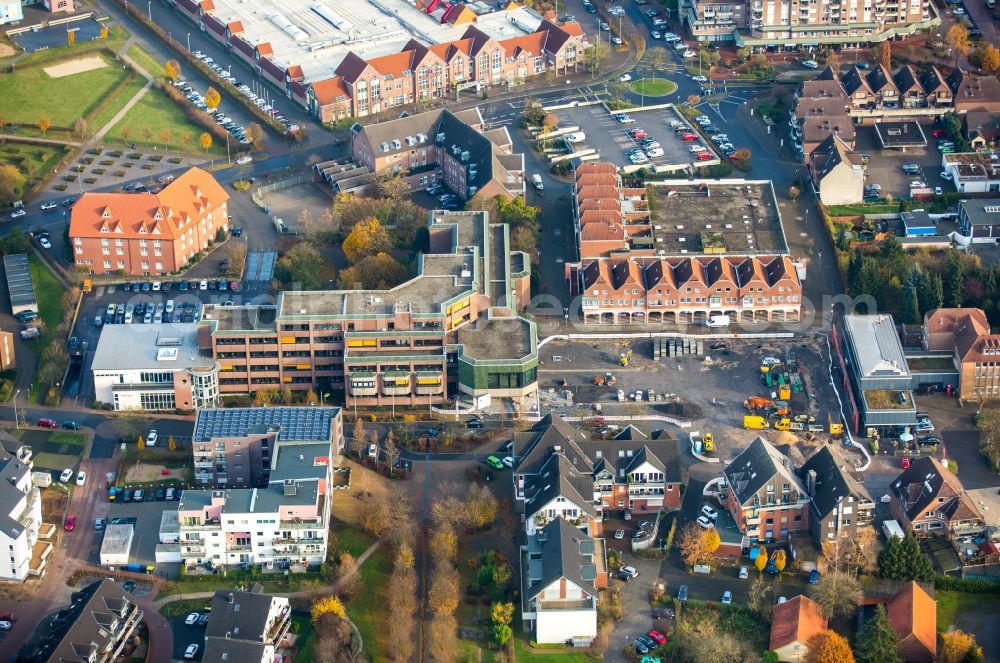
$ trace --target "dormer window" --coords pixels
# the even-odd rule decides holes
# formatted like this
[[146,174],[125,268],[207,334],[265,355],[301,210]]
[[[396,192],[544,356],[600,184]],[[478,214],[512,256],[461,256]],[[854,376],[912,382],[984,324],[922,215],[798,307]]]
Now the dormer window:
[[105,218],[111,218],[111,215],[110,208],[106,207],[103,212],[102,217]]

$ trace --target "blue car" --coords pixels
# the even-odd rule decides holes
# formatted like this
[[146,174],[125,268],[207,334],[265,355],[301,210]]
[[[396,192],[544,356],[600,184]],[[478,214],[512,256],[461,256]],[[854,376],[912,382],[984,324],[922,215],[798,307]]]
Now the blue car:
[[819,572],[816,570],[812,570],[809,576],[808,582],[813,585],[818,584],[820,576]]

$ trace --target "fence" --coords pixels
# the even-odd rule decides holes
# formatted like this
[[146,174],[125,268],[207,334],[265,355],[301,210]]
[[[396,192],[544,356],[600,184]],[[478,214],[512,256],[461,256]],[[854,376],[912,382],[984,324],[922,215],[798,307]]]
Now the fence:
[[313,181],[311,172],[306,172],[293,177],[287,178],[259,186],[254,189],[251,196],[254,203],[263,211],[268,215],[278,234],[297,234],[297,229],[294,229],[285,224],[283,220],[272,215],[270,207],[264,202],[264,195],[271,192],[278,191],[305,183]]

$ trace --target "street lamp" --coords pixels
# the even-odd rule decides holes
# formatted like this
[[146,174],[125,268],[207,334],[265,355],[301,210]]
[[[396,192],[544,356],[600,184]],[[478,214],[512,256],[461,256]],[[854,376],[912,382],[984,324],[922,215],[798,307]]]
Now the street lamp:
[[19,429],[19,420],[17,412],[17,398],[20,392],[20,389],[16,389],[13,399],[14,412],[16,429]]
[[188,32],[187,35],[187,48],[189,52],[191,51],[190,40],[190,32]]
[[150,21],[151,22],[152,22],[151,13],[151,0],[149,0],[147,4],[148,8],[148,17]]

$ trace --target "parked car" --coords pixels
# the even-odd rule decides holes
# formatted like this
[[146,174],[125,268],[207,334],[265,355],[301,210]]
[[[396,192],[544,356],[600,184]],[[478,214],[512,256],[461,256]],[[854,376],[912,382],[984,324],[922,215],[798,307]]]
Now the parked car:
[[814,569],[810,572],[808,582],[813,585],[818,584],[820,576],[819,571]]
[[660,632],[656,630],[652,630],[648,633],[648,637],[654,641],[658,646],[666,643],[668,638]]
[[632,578],[637,577],[639,573],[635,567],[629,566],[625,566],[620,568],[620,573],[627,575]]
[[614,534],[614,538],[617,540],[623,540],[625,536],[625,530],[623,529],[617,529]]
[[158,438],[158,434],[155,429],[151,429],[148,433],[145,442],[146,446],[155,446]]
[[76,476],[75,483],[78,486],[84,486],[86,481],[86,471],[79,471]]
[[75,531],[76,520],[75,516],[67,515],[64,521],[64,531]]
[[73,478],[74,474],[74,470],[70,468],[65,468],[60,475],[59,481],[62,483],[68,483]]
[[902,456],[900,460],[900,465],[902,469],[907,469],[911,466],[910,456]]
[[96,532],[100,532],[104,530],[105,525],[106,521],[104,518],[96,518],[94,525],[94,529]]
[[702,514],[710,519],[714,522],[718,517],[718,511],[710,505],[706,504],[702,506],[701,511]]
[[491,455],[486,460],[487,464],[494,469],[500,470],[504,469],[504,465],[502,461],[498,457]]
[[189,644],[184,653],[184,658],[190,660],[195,658],[199,649],[199,644]]
[[70,430],[80,430],[80,425],[78,422],[71,420],[67,420],[62,422],[62,428]]
[[731,591],[727,590],[723,593],[721,601],[722,604],[726,605],[730,605],[732,602],[732,595]]
[[680,585],[678,592],[678,597],[677,595],[678,600],[683,602],[688,599],[688,589],[687,585]]
[[39,427],[53,429],[58,428],[56,421],[50,418],[41,418],[37,420],[36,425]]
[[200,615],[196,612],[191,613],[186,616],[184,624],[191,626],[196,624],[198,620]]
[[706,529],[714,527],[713,521],[704,515],[700,515],[696,521],[699,526]]

